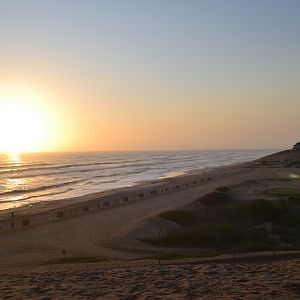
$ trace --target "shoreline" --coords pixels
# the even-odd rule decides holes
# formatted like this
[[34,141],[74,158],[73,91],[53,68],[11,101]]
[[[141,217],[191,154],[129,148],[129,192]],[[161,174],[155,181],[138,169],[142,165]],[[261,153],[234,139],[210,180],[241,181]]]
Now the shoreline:
[[[195,174],[200,173],[205,170],[249,162],[258,159],[263,155],[268,155],[269,150],[261,150],[265,152],[258,154],[249,154],[250,157],[245,157],[242,155],[235,157],[235,155],[228,153],[228,157],[223,158],[222,150],[220,153],[220,159],[212,157],[208,155],[208,160],[201,163],[198,163],[187,166],[183,166],[179,163],[175,171],[169,173],[166,169],[164,173],[156,173],[151,176],[138,176],[134,178],[136,180],[122,180],[112,185],[103,186],[101,181],[97,184],[95,183],[91,189],[80,185],[72,187],[60,195],[60,193],[53,192],[53,196],[51,196],[52,190],[47,192],[49,195],[44,197],[41,193],[37,194],[33,193],[28,194],[31,189],[29,185],[30,183],[24,185],[24,192],[22,192],[23,188],[17,188],[17,192],[23,195],[14,197],[14,187],[8,192],[13,195],[6,198],[6,191],[2,193],[5,194],[2,199],[0,210],[0,220],[2,215],[14,211],[36,210],[36,207],[52,207],[63,206],[59,203],[67,204],[80,201],[80,199],[90,195],[110,192],[123,189],[140,187],[151,182],[158,182],[179,176],[187,176],[191,174]],[[53,181],[46,183],[39,182],[37,188],[39,191],[41,185],[43,190],[51,189],[55,187],[57,182]],[[69,193],[68,190],[74,190]],[[125,178],[128,176],[124,173]],[[78,162],[74,161],[75,165]],[[27,174],[23,176],[26,178]]]
[[9,232],[31,227],[35,225],[44,224],[60,220],[115,207],[138,201],[145,201],[147,199],[201,186],[209,182],[214,182],[220,179],[232,177],[241,174],[250,172],[254,170],[254,164],[257,160],[241,162],[201,169],[193,170],[181,175],[152,180],[142,181],[131,187],[124,187],[92,193],[81,196],[57,200],[41,202],[29,207],[26,205],[19,207],[0,211],[0,233]]
[[[45,212],[39,212],[29,215],[17,215],[13,218],[0,221],[1,226],[6,223],[6,230],[0,230],[0,242],[2,246],[0,250],[0,265],[22,265],[41,262],[61,258],[63,249],[67,250],[67,257],[93,257],[117,261],[127,261],[154,255],[173,252],[178,250],[169,248],[163,249],[140,241],[137,236],[158,235],[160,229],[166,222],[156,216],[166,211],[179,209],[189,204],[222,186],[238,186],[246,182],[259,181],[271,178],[287,178],[292,173],[298,173],[299,169],[282,167],[261,167],[258,161],[214,168],[206,171],[201,170],[200,174],[191,174],[160,181],[152,181],[146,185],[120,191],[105,195],[93,194],[85,198],[86,202],[73,203],[63,208],[54,208]],[[106,199],[110,199],[112,205],[96,207],[99,204],[103,204]],[[12,222],[18,224],[19,228],[10,228]],[[138,198],[140,191],[144,191],[144,197]],[[30,220],[29,224],[21,224],[25,220]],[[123,200],[118,203],[114,203],[116,199]],[[163,190],[169,186],[169,191]],[[123,197],[128,197],[125,202]],[[156,190],[156,194],[150,193]],[[192,184],[195,180],[197,184]]]

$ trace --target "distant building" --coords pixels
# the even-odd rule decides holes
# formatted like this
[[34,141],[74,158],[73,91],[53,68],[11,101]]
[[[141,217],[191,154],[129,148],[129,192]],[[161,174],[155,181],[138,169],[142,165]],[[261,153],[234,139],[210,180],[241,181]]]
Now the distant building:
[[293,147],[293,150],[296,151],[300,151],[300,142],[296,143]]

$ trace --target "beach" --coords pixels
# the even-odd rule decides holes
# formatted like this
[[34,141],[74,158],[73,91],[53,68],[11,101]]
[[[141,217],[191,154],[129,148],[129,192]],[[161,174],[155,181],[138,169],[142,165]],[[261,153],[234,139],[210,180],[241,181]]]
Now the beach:
[[[131,237],[129,233],[139,228],[156,216],[163,212],[181,207],[222,186],[234,185],[255,179],[257,180],[270,177],[277,176],[287,176],[296,170],[284,168],[255,168],[249,163],[221,167],[194,174],[180,176],[155,182],[149,182],[144,185],[122,190],[112,191],[107,194],[92,194],[71,201],[71,203],[61,207],[65,203],[53,202],[57,207],[37,206],[37,210],[25,210],[15,211],[13,218],[10,214],[5,214],[0,222],[1,231],[0,240],[1,244],[0,259],[0,264],[22,264],[60,257],[63,250],[67,250],[69,256],[94,256],[112,259],[132,259],[142,257],[157,251],[156,247],[141,242]],[[149,229],[151,235],[159,235],[160,225],[156,224],[153,228]],[[143,229],[139,235],[144,234]]]
[[226,165],[248,161],[264,156],[272,152],[271,150],[220,150],[200,151],[179,151],[125,152],[49,153],[29,153],[14,155],[0,155],[0,212],[9,209],[29,208],[35,210],[34,206],[55,201],[61,202],[61,200],[79,198],[91,194],[110,191],[122,188],[132,187],[155,180],[174,177],[196,171]]
[[260,300],[269,299],[300,299],[300,142],[299,138],[300,84],[299,52],[300,1],[293,0],[211,1],[121,1],[117,0],[89,1],[54,1],[0,1],[1,70],[0,75],[0,299],[23,300],[80,300],[97,299],[110,300],[201,299],[205,300],[234,299]]
[[299,299],[300,258],[288,256],[284,257],[267,259],[263,257],[252,260],[237,261],[229,260],[217,261],[209,263],[200,261],[188,262],[174,262],[159,264],[153,261],[147,261],[120,263],[102,263],[71,265],[53,265],[12,268],[2,268],[0,272],[1,276],[0,286],[2,299],[147,299]]
[[[222,185],[228,185],[253,178],[264,177],[274,170],[256,170],[243,164],[239,164],[203,171],[195,174],[180,176],[169,179],[146,183],[140,186],[97,194],[93,194],[70,200],[71,204],[56,201],[49,204],[33,207],[29,209],[15,210],[13,218],[9,212],[2,216],[3,220],[0,221],[1,232],[0,239],[2,245],[0,263],[18,262],[23,263],[42,259],[43,260],[60,256],[63,249],[67,249],[69,255],[84,255],[101,256],[118,259],[136,258],[149,252],[149,245],[144,252],[144,245],[135,246],[140,243],[134,240],[126,240],[126,232],[140,226],[152,217],[164,211],[177,208],[190,202]],[[132,246],[134,251],[126,251]],[[119,245],[119,241],[123,241],[123,246]]]
[[[269,252],[228,255],[224,258],[219,256],[210,261],[199,258],[178,260],[174,262],[162,259],[144,259],[160,253],[180,250],[176,248],[164,248],[144,242],[140,238],[161,236],[161,227],[165,230],[175,225],[157,217],[160,213],[191,205],[198,199],[220,187],[227,186],[235,187],[236,195],[248,195],[254,181],[262,188],[272,179],[276,186],[284,185],[291,174],[298,174],[300,169],[278,165],[262,166],[261,160],[252,162],[248,162],[196,171],[189,174],[144,183],[135,187],[118,189],[107,192],[96,193],[63,202],[54,202],[26,209],[14,210],[14,216],[9,213],[2,214],[0,238],[0,259],[3,295],[8,299],[31,299],[124,299],[186,299],[256,299],[255,297],[280,299],[288,295],[289,299],[299,299],[299,253]],[[298,186],[298,180],[291,183]]]

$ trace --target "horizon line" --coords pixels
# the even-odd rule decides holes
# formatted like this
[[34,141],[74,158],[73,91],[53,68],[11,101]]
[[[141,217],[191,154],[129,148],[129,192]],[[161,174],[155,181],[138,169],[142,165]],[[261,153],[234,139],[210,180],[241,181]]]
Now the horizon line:
[[9,152],[0,152],[0,155],[21,154],[32,154],[53,153],[98,153],[102,152],[103,153],[112,152],[116,153],[135,152],[183,152],[188,151],[192,152],[203,151],[281,151],[290,150],[290,148],[285,149],[281,148],[208,148],[206,149],[155,149],[133,150],[65,150],[43,151],[31,151]]

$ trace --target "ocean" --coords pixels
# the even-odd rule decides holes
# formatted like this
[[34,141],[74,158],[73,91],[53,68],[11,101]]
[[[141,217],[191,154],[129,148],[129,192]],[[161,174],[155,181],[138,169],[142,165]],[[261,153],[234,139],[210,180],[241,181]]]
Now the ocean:
[[64,199],[117,188],[134,186],[144,181],[181,175],[193,170],[224,165],[256,159],[275,152],[274,150],[224,150],[220,151],[212,150],[210,151],[173,151],[139,152],[99,152],[77,153],[37,153],[13,155],[0,155],[0,210],[27,205],[33,205],[45,201],[57,201]]

